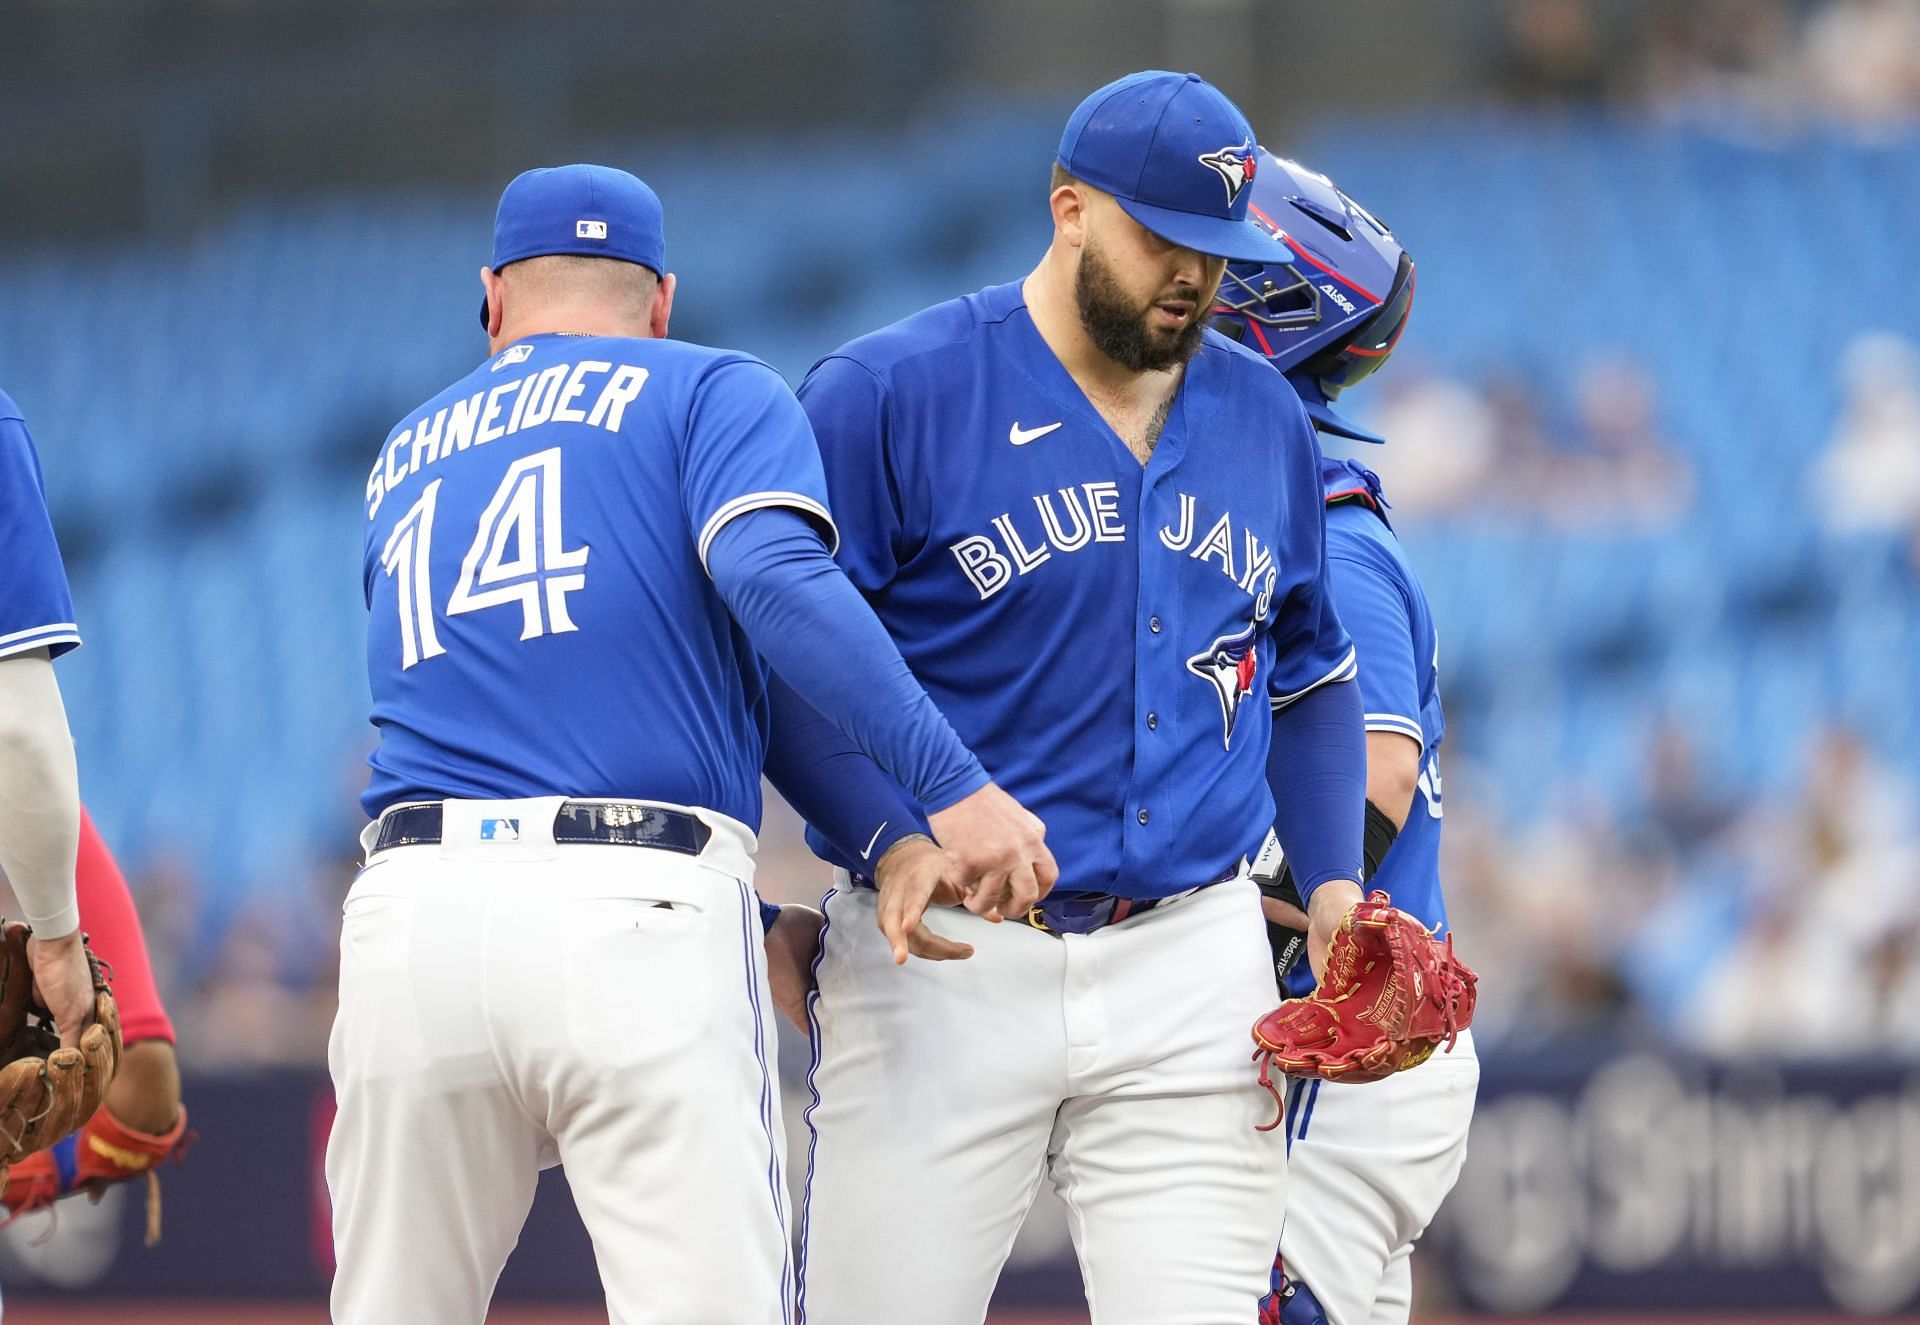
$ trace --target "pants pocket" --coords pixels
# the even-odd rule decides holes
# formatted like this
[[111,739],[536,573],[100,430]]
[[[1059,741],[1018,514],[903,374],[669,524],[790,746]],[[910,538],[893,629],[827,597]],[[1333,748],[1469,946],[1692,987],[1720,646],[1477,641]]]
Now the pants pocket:
[[722,927],[713,897],[674,896],[584,897],[565,904],[564,978],[567,1039],[574,1054],[611,1070],[684,1054],[713,1033],[719,1000],[726,996],[721,975],[723,966],[731,974],[742,958],[718,940]]

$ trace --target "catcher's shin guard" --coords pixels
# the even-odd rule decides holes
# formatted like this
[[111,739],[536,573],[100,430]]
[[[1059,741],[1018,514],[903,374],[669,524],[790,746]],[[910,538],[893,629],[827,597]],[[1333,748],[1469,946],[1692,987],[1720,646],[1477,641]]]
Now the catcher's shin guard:
[[159,1241],[161,1216],[158,1165],[169,1159],[180,1163],[194,1134],[187,1131],[187,1112],[183,1105],[173,1126],[160,1135],[133,1130],[113,1115],[109,1107],[101,1106],[82,1129],[52,1147],[24,1157],[6,1170],[4,1200],[9,1220],[27,1212],[49,1207],[60,1197],[83,1191],[96,1196],[112,1185],[145,1176],[148,1180],[146,1245]]

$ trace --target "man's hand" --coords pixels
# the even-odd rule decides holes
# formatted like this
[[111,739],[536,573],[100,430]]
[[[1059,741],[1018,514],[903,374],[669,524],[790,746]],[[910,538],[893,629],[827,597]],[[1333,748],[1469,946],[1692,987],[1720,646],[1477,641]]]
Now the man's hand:
[[1263,895],[1261,899],[1263,914],[1270,923],[1288,929],[1304,932],[1309,930],[1311,923],[1306,913],[1294,905],[1274,897]]
[[916,833],[895,842],[882,856],[875,868],[875,882],[879,892],[877,925],[890,944],[895,965],[904,965],[910,955],[929,960],[960,960],[973,956],[973,946],[942,937],[925,925],[924,914],[929,906],[953,906],[967,899],[954,857],[927,837]]
[[1333,880],[1319,885],[1307,902],[1308,958],[1316,984],[1324,977],[1330,944],[1343,919],[1352,908],[1364,899],[1364,893],[1359,883],[1349,880]]
[[35,990],[41,1002],[53,1015],[63,1048],[78,1048],[82,1031],[94,1016],[96,1003],[92,976],[81,932],[77,930],[58,939],[44,941],[32,936],[27,941],[28,962],[33,974]]
[[776,1007],[803,1034],[809,1033],[807,1002],[813,988],[813,965],[819,949],[824,917],[814,908],[796,905],[782,905],[765,937],[769,987]]
[[928,817],[935,837],[957,862],[966,908],[992,922],[1023,915],[1052,888],[1059,875],[1056,862],[1044,842],[1045,824],[992,782],[958,802]]

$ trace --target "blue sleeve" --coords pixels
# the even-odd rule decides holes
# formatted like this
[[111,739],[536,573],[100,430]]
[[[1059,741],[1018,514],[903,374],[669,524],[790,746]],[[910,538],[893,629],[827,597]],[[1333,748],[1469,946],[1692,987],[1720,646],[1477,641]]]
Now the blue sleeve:
[[80,644],[69,587],[48,512],[39,461],[27,428],[4,393],[0,393],[0,567],[4,567],[4,590],[0,590],[0,657],[45,648],[55,657]]
[[893,456],[890,405],[884,384],[869,368],[849,358],[832,355],[815,366],[800,387],[798,397],[812,425],[835,509],[840,512],[845,528],[836,557],[850,579],[862,592],[874,592],[892,580],[912,540],[902,484]]
[[922,816],[905,792],[839,728],[824,718],[775,674],[769,678],[771,730],[765,771],[769,780],[829,849],[821,854],[857,873],[871,875],[871,866],[898,840],[914,833],[929,831]]
[[763,899],[758,899],[760,918],[764,935],[769,932],[780,912],[780,907]]
[[891,638],[829,556],[814,527],[794,511],[762,507],[721,527],[709,548],[708,564],[715,586],[761,656],[810,705],[845,732],[922,803],[934,811],[949,806],[987,783],[987,774],[912,675]]
[[1303,900],[1322,884],[1335,879],[1362,880],[1367,773],[1361,697],[1357,686],[1343,683],[1320,686],[1275,714],[1268,764],[1268,781],[1276,807],[1274,828]]
[[1275,645],[1276,662],[1269,679],[1269,698],[1276,712],[1318,686],[1353,677],[1356,663],[1353,644],[1336,613],[1328,576],[1325,509],[1320,475],[1321,455],[1317,439],[1297,396],[1288,388],[1284,405],[1291,408],[1284,443],[1286,497],[1290,535],[1286,552],[1293,564],[1315,569],[1296,583],[1276,607],[1271,636]]
[[1406,587],[1384,559],[1366,555],[1363,548],[1351,554],[1339,550],[1330,560],[1331,579],[1342,621],[1353,638],[1361,663],[1358,679],[1366,729],[1399,732],[1424,746],[1420,670],[1414,643],[1412,611]]
[[791,508],[811,519],[831,543],[838,536],[827,504],[825,478],[808,420],[784,381],[768,366],[754,359],[726,359],[708,370],[695,388],[682,445],[681,486],[686,519],[703,565],[707,565],[713,540],[732,520],[751,511],[773,507]]

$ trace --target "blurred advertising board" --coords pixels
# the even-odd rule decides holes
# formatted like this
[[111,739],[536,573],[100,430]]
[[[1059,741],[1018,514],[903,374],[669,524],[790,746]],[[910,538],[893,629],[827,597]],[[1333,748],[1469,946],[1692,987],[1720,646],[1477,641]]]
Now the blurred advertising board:
[[1642,1053],[1597,1061],[1495,1059],[1487,1064],[1462,1179],[1429,1234],[1427,1255],[1442,1262],[1462,1303],[1501,1312],[1820,1308],[1872,1315],[1920,1303],[1920,1066],[1837,1062],[1799,1065],[1719,1064]]
[[[1488,1057],[1466,1170],[1417,1260],[1426,1293],[1471,1310],[1515,1314],[1835,1310],[1872,1316],[1920,1306],[1920,1064],[1723,1065],[1662,1055]],[[332,1100],[324,1074],[296,1071],[189,1080],[188,1095],[199,1140],[186,1165],[164,1174],[164,1241],[143,1247],[144,1194],[122,1187],[97,1206],[74,1200],[0,1230],[0,1283],[10,1301],[64,1297],[323,1299],[331,1267],[322,1159]],[[499,1290],[503,1301],[591,1302],[598,1294],[592,1251],[558,1172],[549,1172]],[[1059,1206],[1043,1198],[1021,1236],[995,1302],[998,1308],[1069,1307],[1079,1302],[1078,1277]],[[804,1098],[788,1093],[789,1130],[798,1131]]]

